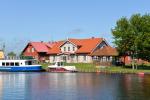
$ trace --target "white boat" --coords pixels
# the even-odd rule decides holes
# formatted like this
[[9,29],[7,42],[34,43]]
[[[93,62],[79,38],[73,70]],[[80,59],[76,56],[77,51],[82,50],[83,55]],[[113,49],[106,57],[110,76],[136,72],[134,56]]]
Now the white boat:
[[35,61],[33,60],[0,60],[0,71],[8,71],[12,72],[23,71],[41,71],[42,70],[42,66],[40,65],[36,65]]
[[51,72],[77,72],[77,70],[75,66],[64,66],[64,62],[58,61],[57,61],[52,65],[48,66],[48,71]]

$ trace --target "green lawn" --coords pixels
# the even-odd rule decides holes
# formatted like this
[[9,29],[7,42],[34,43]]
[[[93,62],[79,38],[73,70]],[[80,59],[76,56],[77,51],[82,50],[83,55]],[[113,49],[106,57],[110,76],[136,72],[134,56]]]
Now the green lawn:
[[68,63],[64,65],[68,65],[69,67],[69,65],[73,66],[77,66],[76,67],[79,72],[96,72],[97,69],[94,64],[90,63]]
[[[79,72],[95,72],[100,71],[101,72],[116,73],[136,73],[141,72],[150,73],[150,66],[149,65],[139,66],[137,71],[136,68],[134,71],[131,67],[127,66],[129,67],[116,66],[112,66],[103,68],[96,67],[94,64],[90,63],[65,63],[64,65],[72,66],[76,66],[76,67]],[[48,63],[41,63],[43,69],[45,69],[49,66],[47,65],[51,65]]]
[[117,73],[140,73],[138,72],[150,73],[150,70],[138,69],[134,69],[134,70],[131,68],[127,68],[119,67],[111,66],[113,67],[100,68],[99,70],[103,72]]
[[48,67],[49,63],[39,63],[41,64],[43,69],[46,69]]

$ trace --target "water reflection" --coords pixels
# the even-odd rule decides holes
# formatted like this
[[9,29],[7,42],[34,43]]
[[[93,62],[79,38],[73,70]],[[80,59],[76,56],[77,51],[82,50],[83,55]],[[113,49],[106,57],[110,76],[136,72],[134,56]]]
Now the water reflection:
[[118,87],[120,87],[118,91],[119,91],[118,94],[118,98],[120,99],[124,99],[126,100],[126,99],[130,100],[128,99],[133,100],[148,100],[150,99],[150,95],[147,94],[150,94],[150,75],[145,75],[143,76],[131,74],[126,74],[124,75],[123,76],[123,77],[121,81],[119,81],[120,83]]
[[24,93],[25,89],[25,81],[26,77],[25,79],[25,74],[16,74],[12,73],[6,74],[8,73],[2,73],[4,74],[0,74],[1,78],[0,78],[2,86],[1,85],[2,90],[1,88],[1,93],[2,95],[0,96],[1,98],[1,100],[22,100],[22,99],[24,100],[25,98],[25,91]]
[[150,75],[141,76],[130,74],[104,74],[84,73],[0,73],[0,100],[51,100],[49,99],[56,100],[135,100],[139,100],[150,99]]

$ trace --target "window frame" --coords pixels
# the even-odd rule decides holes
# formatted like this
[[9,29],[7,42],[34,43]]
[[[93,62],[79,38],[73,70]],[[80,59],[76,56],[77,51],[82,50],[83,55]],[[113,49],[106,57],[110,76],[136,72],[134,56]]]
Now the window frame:
[[66,51],[66,47],[64,47],[64,53]]
[[73,47],[73,51],[75,51],[75,47]]
[[70,47],[68,47],[68,51],[70,51]]

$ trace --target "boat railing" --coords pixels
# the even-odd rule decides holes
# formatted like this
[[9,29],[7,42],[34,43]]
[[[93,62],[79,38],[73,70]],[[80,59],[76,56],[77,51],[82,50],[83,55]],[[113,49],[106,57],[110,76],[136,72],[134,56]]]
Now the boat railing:
[[[18,56],[5,56],[5,58],[3,59],[8,60],[23,60],[30,59],[31,61],[31,58],[27,58]],[[33,58],[32,57],[32,59],[33,59]]]

